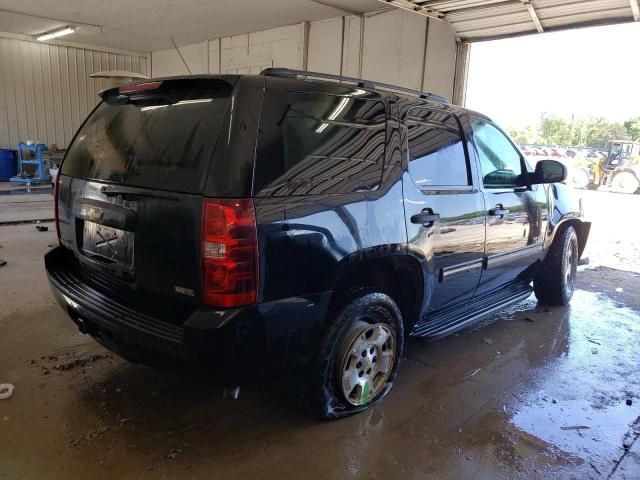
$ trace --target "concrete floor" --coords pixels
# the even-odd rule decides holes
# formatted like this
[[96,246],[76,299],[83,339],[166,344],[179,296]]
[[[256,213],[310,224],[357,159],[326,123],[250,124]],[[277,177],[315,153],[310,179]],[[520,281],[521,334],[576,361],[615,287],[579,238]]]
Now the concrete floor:
[[640,271],[638,230],[629,215],[640,210],[640,196],[626,196],[600,192],[581,192],[596,222],[588,253],[592,265],[580,268],[578,289],[570,307],[549,309],[537,305],[533,297],[490,320],[435,343],[410,341],[394,390],[381,405],[354,417],[330,423],[315,422],[296,407],[287,379],[244,386],[239,401],[221,400],[220,389],[197,381],[127,363],[112,355],[77,330],[51,297],[43,271],[42,256],[55,240],[55,227],[41,234],[30,224],[0,226],[0,256],[9,262],[0,271],[0,383],[13,382],[15,395],[0,403],[0,478],[14,479],[279,478],[623,478],[640,479],[640,349]]
[[27,187],[22,184],[17,184],[6,182],[0,182],[0,225],[4,225],[19,222],[38,220],[53,220],[53,205],[50,185],[40,185],[31,187]]

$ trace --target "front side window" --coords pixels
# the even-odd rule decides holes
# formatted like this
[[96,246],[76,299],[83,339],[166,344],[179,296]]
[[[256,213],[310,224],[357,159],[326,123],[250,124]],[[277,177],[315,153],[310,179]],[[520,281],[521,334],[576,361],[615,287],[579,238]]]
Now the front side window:
[[373,190],[380,184],[384,159],[386,132],[386,115],[384,105],[380,102],[355,98],[329,95],[275,91],[267,91],[264,98],[255,176],[254,189],[258,196],[279,196],[348,193]]
[[443,112],[421,109],[412,109],[409,113],[407,120],[407,138],[409,161],[409,173],[418,187],[443,186],[464,186],[469,185],[469,177],[463,139],[457,119],[453,115]]
[[521,155],[506,136],[500,130],[490,123],[481,119],[471,118],[471,125],[475,143],[480,163],[484,186],[496,188],[513,187],[520,185],[523,168]]

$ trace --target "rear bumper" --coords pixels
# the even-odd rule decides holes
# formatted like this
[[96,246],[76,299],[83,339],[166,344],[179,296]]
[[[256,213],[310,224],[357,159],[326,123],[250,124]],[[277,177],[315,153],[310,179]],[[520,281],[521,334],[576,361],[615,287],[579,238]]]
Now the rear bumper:
[[50,285],[56,300],[83,332],[89,334],[110,350],[131,361],[157,366],[186,367],[192,370],[202,370],[225,382],[237,382],[245,378],[285,371],[302,367],[311,359],[323,328],[331,292],[291,298],[234,309],[219,310],[203,306],[194,310],[183,323],[174,323],[143,312],[142,307],[91,284],[77,268],[75,260],[65,247],[57,247],[45,255],[45,265]]

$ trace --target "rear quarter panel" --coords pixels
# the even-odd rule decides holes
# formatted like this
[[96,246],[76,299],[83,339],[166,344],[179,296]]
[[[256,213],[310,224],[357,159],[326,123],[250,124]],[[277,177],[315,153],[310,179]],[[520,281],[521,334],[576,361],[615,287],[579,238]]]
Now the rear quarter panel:
[[400,155],[397,131],[393,122],[387,120],[386,133],[387,137],[384,164],[380,169],[381,181],[375,190],[342,194],[310,195],[279,197],[255,197],[255,203],[258,231],[260,262],[261,301],[266,302],[278,299],[331,290],[341,273],[354,263],[368,258],[406,251],[407,240],[404,219]]

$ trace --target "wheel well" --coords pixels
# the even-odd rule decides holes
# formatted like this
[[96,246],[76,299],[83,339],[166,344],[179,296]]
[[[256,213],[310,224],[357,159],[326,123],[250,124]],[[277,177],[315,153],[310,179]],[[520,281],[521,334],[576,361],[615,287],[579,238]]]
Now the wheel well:
[[422,307],[424,292],[424,284],[421,269],[417,260],[405,255],[395,255],[365,261],[355,264],[341,274],[334,287],[330,305],[329,312],[334,313],[346,303],[360,294],[373,291],[381,292],[390,296],[397,304],[402,314],[404,323],[408,327],[416,321]]
[[560,238],[559,234],[563,231],[569,226],[571,226],[575,229],[577,236],[578,242],[579,258],[581,258],[585,248],[588,237],[591,224],[577,219],[570,219],[561,223],[558,227],[557,231],[554,236],[554,243],[557,238]]

